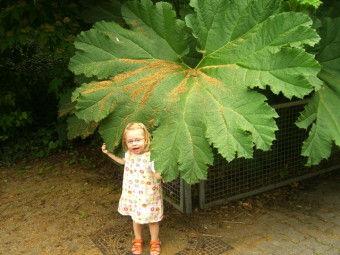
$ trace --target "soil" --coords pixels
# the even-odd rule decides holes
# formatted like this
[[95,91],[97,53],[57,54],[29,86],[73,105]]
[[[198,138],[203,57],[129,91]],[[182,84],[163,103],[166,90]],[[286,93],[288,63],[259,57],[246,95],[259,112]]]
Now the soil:
[[[23,160],[12,166],[0,166],[0,254],[66,254],[99,255],[112,252],[105,245],[99,235],[106,233],[123,237],[128,246],[131,239],[132,233],[129,220],[116,212],[117,203],[119,199],[121,182],[116,171],[121,171],[98,151],[90,151],[86,150],[75,153],[59,153],[43,159]],[[190,215],[183,214],[167,204],[160,234],[163,241],[163,254],[174,254],[194,241],[200,236],[213,237],[218,237],[220,233],[227,232],[231,233],[235,230],[252,224],[269,209],[282,207],[308,212],[318,206],[316,202],[300,199],[298,193],[313,188],[313,179],[302,184],[298,183],[250,198],[205,210],[196,210]],[[126,234],[120,236],[120,230]],[[236,235],[229,240],[237,239]]]

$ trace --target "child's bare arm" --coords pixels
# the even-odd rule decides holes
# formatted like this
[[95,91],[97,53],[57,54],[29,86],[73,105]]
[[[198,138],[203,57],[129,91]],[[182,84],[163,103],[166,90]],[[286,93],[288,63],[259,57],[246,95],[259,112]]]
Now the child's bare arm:
[[161,173],[155,172],[154,175],[156,179],[162,179],[162,176],[159,174]]
[[162,177],[160,173],[156,171],[154,165],[154,161],[151,161],[150,164],[150,169],[153,173],[155,178],[159,180],[160,179],[162,179]]
[[106,147],[105,143],[104,143],[101,148],[103,153],[107,155],[112,159],[118,163],[122,165],[126,164],[125,163],[125,160],[124,159],[117,156],[109,152],[106,148]]

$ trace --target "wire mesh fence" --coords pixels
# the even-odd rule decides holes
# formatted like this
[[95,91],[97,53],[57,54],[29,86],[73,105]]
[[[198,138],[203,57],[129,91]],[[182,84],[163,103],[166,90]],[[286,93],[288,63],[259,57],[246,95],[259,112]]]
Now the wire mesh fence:
[[265,152],[258,150],[254,151],[254,159],[246,159],[240,158],[228,163],[219,154],[215,153],[215,157],[214,164],[208,170],[208,178],[197,186],[191,186],[179,179],[172,182],[163,184],[163,190],[165,195],[165,199],[176,208],[183,212],[190,213],[192,208],[192,204],[198,201],[200,208],[204,208],[249,196],[285,185],[296,181],[314,176],[340,167],[340,155],[339,151],[335,151],[329,160],[323,162],[317,166],[313,167],[306,167],[305,164],[307,159],[301,156],[301,147],[303,142],[307,136],[306,130],[300,129],[294,124],[299,114],[299,112],[303,110],[305,101],[295,102],[280,104],[274,106],[279,115],[277,122],[279,129],[276,134],[276,140],[274,141],[270,151]]
[[300,155],[301,151],[301,146],[307,135],[306,131],[297,127],[294,123],[303,107],[303,102],[276,105],[275,107],[280,117],[276,120],[279,128],[276,134],[277,141],[275,140],[270,151],[266,152],[255,150],[253,159],[246,159],[240,158],[228,163],[220,156],[216,154],[214,165],[208,169],[208,180],[200,182],[199,197],[199,203],[201,208],[205,208],[213,205],[225,203],[224,202],[234,200],[285,185],[297,180],[307,178],[320,173],[332,170],[337,165],[335,152],[332,158],[316,167],[305,167],[306,159]]
[[163,183],[163,189],[164,199],[174,207],[182,212],[189,213],[191,213],[192,207],[192,205],[191,186],[186,183],[181,179],[177,179],[171,182],[165,183]]

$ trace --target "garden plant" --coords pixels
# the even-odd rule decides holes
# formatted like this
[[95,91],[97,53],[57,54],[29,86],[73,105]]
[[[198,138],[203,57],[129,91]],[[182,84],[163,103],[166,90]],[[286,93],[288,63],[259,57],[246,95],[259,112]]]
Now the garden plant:
[[213,164],[213,147],[229,162],[237,157],[252,158],[254,149],[269,150],[275,137],[277,112],[268,104],[264,91],[283,96],[288,99],[311,98],[297,121],[298,127],[310,129],[309,135],[302,146],[302,155],[308,157],[308,164],[317,164],[323,159],[329,157],[333,144],[340,146],[340,37],[340,18],[313,19],[307,13],[288,10],[285,2],[277,0],[191,0],[190,5],[193,9],[183,18],[178,17],[170,4],[165,2],[154,3],[148,0],[126,2],[121,9],[125,23],[102,21],[95,23],[92,29],[82,32],[75,41],[76,53],[71,59],[69,67],[82,81],[82,85],[75,90],[67,106],[61,109],[62,114],[69,114],[69,137],[87,136],[97,129],[110,150],[116,149],[120,145],[122,129],[128,122],[135,121],[145,122],[153,131],[152,154],[157,168],[168,182],[180,176],[189,183],[194,183],[207,177],[208,166]]

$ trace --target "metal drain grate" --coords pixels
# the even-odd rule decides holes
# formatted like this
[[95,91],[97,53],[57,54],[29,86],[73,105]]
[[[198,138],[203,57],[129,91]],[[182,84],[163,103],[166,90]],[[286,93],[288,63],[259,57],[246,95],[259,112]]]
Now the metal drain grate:
[[[171,228],[167,225],[163,226],[170,229],[162,234],[167,237],[163,240],[170,240],[176,235],[182,241],[178,242],[179,246],[173,247],[168,245],[164,245],[163,253],[166,255],[220,255],[229,250],[233,249],[233,247],[223,241],[220,237],[210,236],[206,236],[199,234],[200,231],[192,226],[188,225],[189,221],[183,220],[183,224],[175,225],[174,223],[175,229]],[[91,240],[102,253],[104,255],[130,255],[131,243],[133,236],[131,225],[131,222],[126,220],[118,220],[111,224],[97,231],[90,236]],[[143,234],[146,238],[144,243],[149,244],[148,229],[146,226],[143,230]],[[145,250],[144,254],[148,254],[148,246]]]
[[219,238],[218,237],[204,236],[199,236],[199,237],[188,241],[188,244],[186,248],[179,252],[175,254],[178,255],[218,255],[222,254],[227,251],[233,249],[233,247],[223,241]]
[[98,231],[90,237],[93,243],[99,248],[103,255],[130,255],[129,251],[131,247],[131,223],[127,222],[122,222],[124,223],[119,223],[114,225]]

